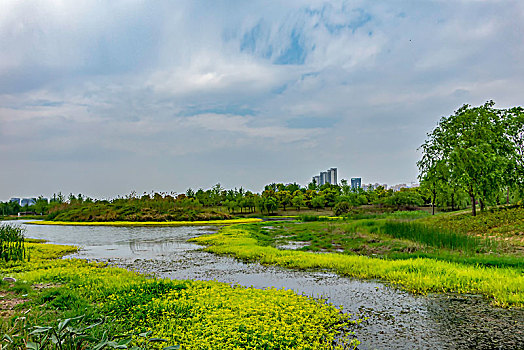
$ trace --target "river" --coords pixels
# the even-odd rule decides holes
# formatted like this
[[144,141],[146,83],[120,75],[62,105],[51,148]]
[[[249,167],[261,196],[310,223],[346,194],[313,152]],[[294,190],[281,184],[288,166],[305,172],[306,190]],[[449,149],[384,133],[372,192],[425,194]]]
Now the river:
[[154,274],[159,277],[177,279],[211,280],[260,288],[272,287],[290,289],[298,293],[317,298],[324,298],[358,318],[367,317],[366,321],[355,328],[356,338],[361,341],[360,349],[524,349],[524,309],[505,309],[493,307],[483,297],[471,295],[453,295],[433,294],[426,296],[413,295],[378,281],[360,280],[338,276],[327,271],[297,271],[254,263],[245,263],[229,257],[219,256],[202,251],[200,246],[187,242],[189,238],[213,232],[218,228],[212,227],[122,227],[98,226],[51,226],[29,225],[17,222],[26,228],[26,237],[44,239],[52,243],[78,245],[82,250],[67,257],[103,261],[137,271]]

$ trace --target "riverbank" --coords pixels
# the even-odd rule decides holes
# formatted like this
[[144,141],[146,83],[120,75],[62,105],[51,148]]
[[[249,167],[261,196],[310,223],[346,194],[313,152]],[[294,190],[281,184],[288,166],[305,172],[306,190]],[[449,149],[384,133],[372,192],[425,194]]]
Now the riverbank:
[[253,218],[245,218],[241,219],[212,220],[194,221],[146,221],[142,222],[130,221],[115,221],[93,222],[84,222],[62,221],[34,221],[26,222],[26,224],[43,225],[75,226],[114,226],[121,227],[130,226],[134,227],[147,226],[195,226],[218,225],[228,225],[244,223],[250,223],[261,222],[263,219]]
[[165,339],[164,345],[179,345],[184,349],[212,348],[217,349],[247,348],[282,349],[312,349],[353,348],[356,344],[349,333],[342,333],[353,326],[350,315],[342,313],[332,305],[285,290],[245,288],[217,282],[158,279],[98,263],[89,263],[83,260],[57,258],[76,250],[76,247],[34,243],[26,243],[31,257],[31,262],[0,263],[0,273],[2,277],[15,277],[16,283],[2,282],[0,286],[2,314],[0,331],[9,336],[1,342],[21,348],[28,341],[39,342],[38,336],[29,334],[32,326],[57,326],[58,320],[85,315],[80,321],[86,326],[105,318],[113,321],[103,323],[87,331],[95,339],[100,340],[105,331],[110,339],[123,334],[134,334],[133,342],[140,343],[139,333],[147,332],[147,338],[156,337]]
[[524,278],[520,269],[510,268],[485,267],[424,258],[394,259],[383,259],[358,255],[349,255],[333,253],[317,253],[288,250],[280,250],[274,247],[262,245],[255,237],[257,225],[238,225],[223,228],[215,234],[198,237],[192,240],[206,246],[205,250],[213,253],[230,255],[246,261],[257,261],[263,264],[277,265],[289,268],[302,269],[328,269],[344,276],[351,276],[359,278],[376,278],[384,280],[414,293],[425,294],[429,292],[475,294],[479,294],[490,299],[494,305],[505,307],[524,307]]

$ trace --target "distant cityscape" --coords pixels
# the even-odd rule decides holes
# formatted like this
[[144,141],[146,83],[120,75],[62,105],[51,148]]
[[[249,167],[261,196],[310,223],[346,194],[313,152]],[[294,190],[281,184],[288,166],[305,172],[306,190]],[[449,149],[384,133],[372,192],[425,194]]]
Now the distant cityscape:
[[[374,190],[381,186],[386,190],[390,189],[395,192],[400,190],[402,188],[411,188],[420,187],[419,183],[413,182],[407,184],[405,183],[394,185],[390,187],[384,183],[383,184],[377,183],[363,184],[361,177],[350,178],[350,185],[352,189],[356,189],[361,188],[365,191]],[[325,171],[320,172],[318,176],[313,176],[312,181],[320,186],[327,184],[338,185],[338,169],[333,167]],[[13,197],[8,201],[16,203],[22,207],[31,206],[35,204],[37,200],[35,197],[23,198]],[[39,199],[44,200],[49,203],[49,198],[39,197]]]
[[[31,206],[35,204],[36,204],[37,198],[32,197],[30,198],[20,198],[14,197],[10,199],[9,202],[13,202],[23,207],[27,206]],[[46,198],[42,197],[38,199],[44,200],[49,203],[48,198]]]
[[330,168],[329,170],[322,172],[317,176],[313,176],[313,182],[321,186],[327,183],[335,185],[338,184],[337,179],[337,168]]
[[[334,185],[338,184],[337,178],[338,174],[338,169],[334,167],[322,172],[317,176],[313,176],[312,181],[318,185],[321,186],[325,184],[330,184]],[[362,179],[359,177],[355,177],[350,179],[350,185],[352,189],[356,189],[361,188],[365,191],[378,189],[378,187],[383,187],[386,191],[388,188],[387,184],[372,183],[368,184],[362,184]],[[419,183],[413,182],[409,184],[404,183],[395,185],[388,187],[395,192],[400,190],[402,188],[411,188],[420,187]]]

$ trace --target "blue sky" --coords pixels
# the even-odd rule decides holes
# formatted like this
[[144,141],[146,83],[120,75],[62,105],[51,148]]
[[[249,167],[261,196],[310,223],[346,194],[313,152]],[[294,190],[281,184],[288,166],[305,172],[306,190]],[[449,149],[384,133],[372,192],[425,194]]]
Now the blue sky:
[[86,194],[99,198],[153,190],[182,192],[189,188],[207,188],[218,182],[227,187],[241,186],[258,192],[269,182],[298,182],[304,185],[321,170],[338,166],[340,178],[362,177],[364,183],[377,182],[392,184],[417,181],[418,147],[442,116],[447,116],[463,104],[479,105],[492,98],[500,108],[521,105],[524,94],[524,4],[520,1],[221,1],[5,1],[0,6],[0,201],[12,196],[47,195],[60,191]]

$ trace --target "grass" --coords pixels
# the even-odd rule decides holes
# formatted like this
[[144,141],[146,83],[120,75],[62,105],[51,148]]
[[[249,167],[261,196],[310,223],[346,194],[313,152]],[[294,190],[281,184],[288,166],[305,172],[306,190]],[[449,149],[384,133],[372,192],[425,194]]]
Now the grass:
[[[105,336],[111,338],[118,336],[132,337],[134,344],[146,344],[140,333],[167,340],[162,345],[180,345],[182,349],[233,349],[237,348],[268,349],[332,349],[353,348],[357,343],[348,331],[354,324],[349,315],[322,301],[298,295],[291,291],[271,289],[262,290],[229,285],[224,283],[195,281],[177,281],[158,279],[102,264],[72,259],[55,259],[75,249],[74,247],[34,243],[30,243],[28,248],[32,251],[32,262],[14,262],[0,264],[0,276],[16,277],[17,285],[0,284],[0,292],[13,301],[13,308],[0,319],[0,333],[7,334],[1,342],[3,347],[24,348],[26,343],[39,341],[29,332],[36,326],[57,328],[58,320],[83,316],[81,321],[88,325],[106,319],[102,325],[89,330],[90,336],[98,341]],[[92,348],[96,342],[82,345]]]
[[342,275],[360,278],[378,278],[392,283],[414,293],[445,292],[481,294],[492,300],[493,304],[506,307],[511,306],[524,307],[524,276],[520,269],[505,267],[504,268],[469,265],[426,258],[414,258],[398,260],[384,259],[359,255],[333,254],[319,254],[311,252],[280,250],[268,244],[270,240],[263,241],[259,237],[259,225],[251,224],[225,227],[215,234],[197,237],[194,241],[207,246],[206,250],[213,253],[230,255],[248,261],[258,261],[264,264],[269,264],[298,269],[330,269]]
[[254,218],[246,218],[244,219],[209,220],[205,221],[166,221],[162,222],[150,221],[137,222],[129,221],[118,221],[98,222],[94,222],[50,221],[35,221],[27,222],[27,224],[44,225],[80,226],[191,226],[214,225],[226,225],[242,223],[250,223],[263,221],[262,219]]

